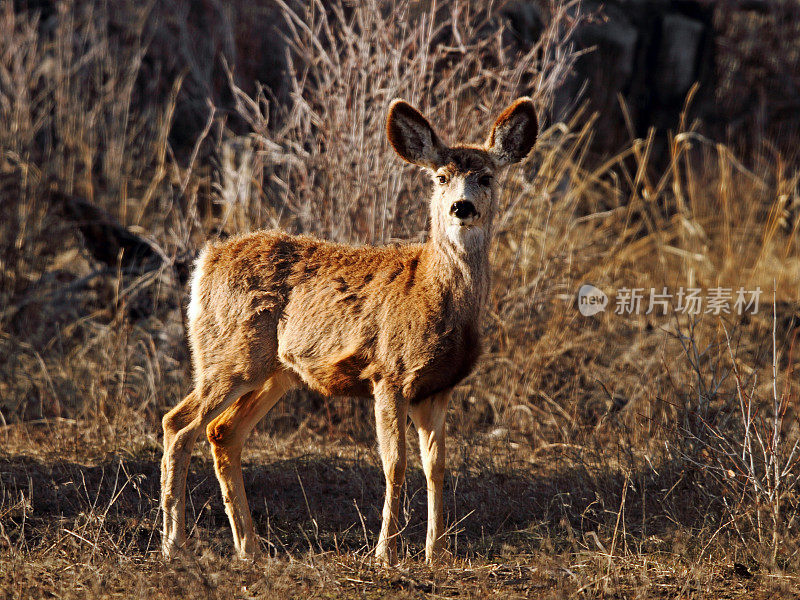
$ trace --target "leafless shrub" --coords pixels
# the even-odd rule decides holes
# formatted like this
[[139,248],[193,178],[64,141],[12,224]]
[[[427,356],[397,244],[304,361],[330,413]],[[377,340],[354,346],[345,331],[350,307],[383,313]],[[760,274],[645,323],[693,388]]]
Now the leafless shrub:
[[486,133],[473,128],[485,119],[481,113],[491,113],[510,98],[532,93],[543,110],[551,99],[553,88],[569,69],[574,57],[566,48],[575,23],[568,24],[566,7],[555,8],[549,27],[537,45],[521,56],[509,57],[501,42],[502,29],[491,35],[480,35],[496,16],[492,6],[466,2],[422,11],[409,1],[380,2],[374,0],[358,4],[310,2],[300,13],[281,1],[290,58],[292,102],[280,119],[268,121],[265,95],[253,98],[236,89],[239,113],[252,125],[260,149],[256,175],[262,180],[266,205],[286,208],[287,216],[297,229],[340,241],[383,242],[395,237],[414,238],[424,229],[425,212],[418,199],[425,197],[420,180],[411,184],[389,152],[384,133],[385,108],[393,97],[403,97],[432,112],[430,117],[443,125],[443,134],[449,139],[478,139]]
[[[789,349],[790,359],[785,376],[780,379],[778,368],[779,355],[776,306],[772,303],[771,361],[768,386],[759,385],[759,369],[741,364],[728,331],[723,324],[724,341],[715,348],[698,349],[694,325],[684,334],[678,334],[687,358],[697,376],[697,393],[692,400],[687,396],[687,408],[679,446],[680,456],[717,484],[708,490],[726,510],[726,521],[719,530],[733,529],[746,547],[752,533],[769,552],[770,564],[777,566],[782,542],[796,527],[797,485],[800,480],[800,433],[793,418],[796,392],[787,384],[794,369],[791,361],[794,339]],[[725,357],[730,361],[721,369],[717,366]],[[761,398],[761,390],[767,391],[767,399]]]

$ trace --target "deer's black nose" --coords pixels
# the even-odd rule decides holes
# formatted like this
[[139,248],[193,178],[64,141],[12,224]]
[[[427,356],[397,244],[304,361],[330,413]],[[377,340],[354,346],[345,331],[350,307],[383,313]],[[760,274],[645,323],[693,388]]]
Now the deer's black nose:
[[450,209],[450,214],[460,219],[466,219],[477,215],[477,210],[471,201],[462,200],[453,203]]

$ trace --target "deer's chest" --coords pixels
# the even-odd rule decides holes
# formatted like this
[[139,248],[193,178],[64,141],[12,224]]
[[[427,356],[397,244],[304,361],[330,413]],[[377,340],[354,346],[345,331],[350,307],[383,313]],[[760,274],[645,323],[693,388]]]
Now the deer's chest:
[[477,322],[465,322],[459,324],[446,334],[433,340],[420,355],[410,358],[411,367],[403,376],[403,394],[413,403],[439,392],[453,388],[471,373],[481,352],[481,340]]

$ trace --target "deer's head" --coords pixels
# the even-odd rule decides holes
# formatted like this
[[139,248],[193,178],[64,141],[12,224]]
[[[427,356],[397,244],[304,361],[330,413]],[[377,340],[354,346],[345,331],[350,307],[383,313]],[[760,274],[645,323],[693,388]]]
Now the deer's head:
[[485,241],[490,234],[497,202],[496,176],[501,169],[526,157],[535,143],[538,127],[536,114],[532,100],[523,96],[506,108],[493,125],[483,145],[457,144],[450,146],[444,144],[426,118],[410,104],[400,99],[395,99],[390,106],[387,121],[387,133],[390,144],[402,159],[426,169],[433,176],[434,190],[431,200],[432,236],[461,248]]

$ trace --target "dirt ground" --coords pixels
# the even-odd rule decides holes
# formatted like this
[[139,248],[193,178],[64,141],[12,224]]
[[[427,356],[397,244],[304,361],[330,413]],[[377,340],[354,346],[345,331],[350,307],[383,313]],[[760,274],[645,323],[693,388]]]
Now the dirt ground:
[[[559,448],[533,455],[498,439],[468,440],[448,439],[453,461],[446,483],[449,556],[439,566],[424,565],[425,487],[419,463],[411,460],[402,507],[403,532],[400,566],[386,569],[373,564],[372,554],[378,533],[383,485],[379,459],[374,444],[338,443],[296,435],[279,438],[262,433],[249,442],[244,468],[247,491],[260,539],[261,555],[252,563],[232,557],[232,541],[206,444],[196,451],[188,481],[187,520],[191,534],[185,555],[169,563],[160,558],[158,490],[160,450],[149,440],[109,453],[81,441],[76,423],[6,428],[7,445],[0,459],[0,492],[2,496],[0,577],[3,598],[324,598],[800,598],[797,577],[776,573],[728,553],[700,523],[696,531],[677,528],[670,522],[670,498],[649,505],[650,515],[633,515],[641,509],[620,496],[620,505],[601,508],[591,492],[591,481],[608,489],[634,485],[584,463],[579,455]],[[645,519],[646,531],[637,530],[637,521]]]

